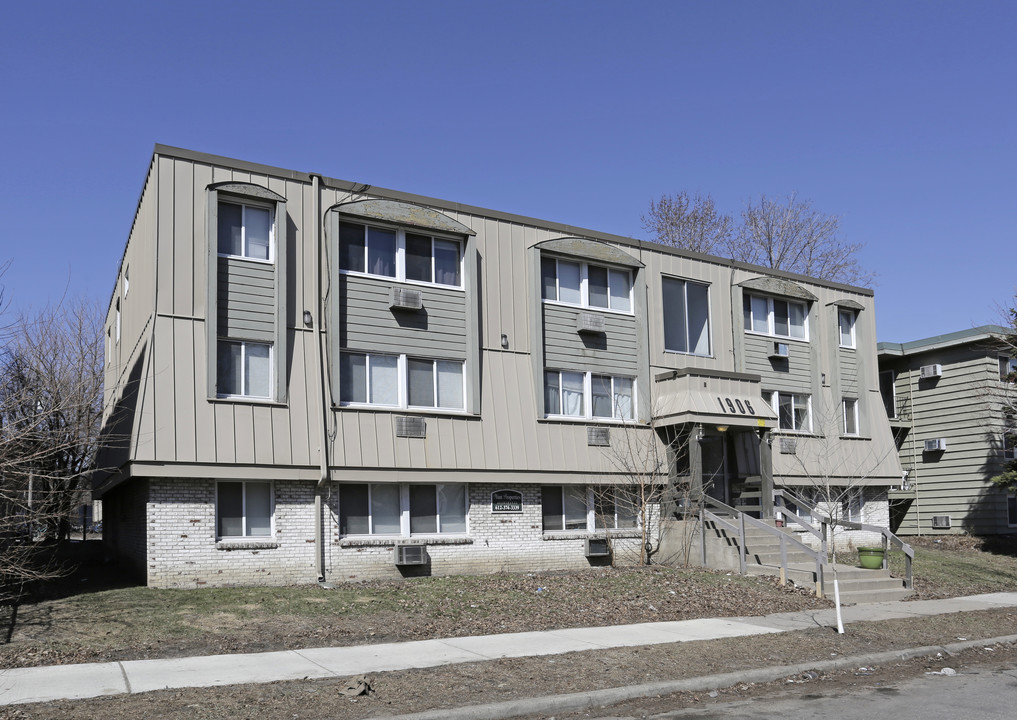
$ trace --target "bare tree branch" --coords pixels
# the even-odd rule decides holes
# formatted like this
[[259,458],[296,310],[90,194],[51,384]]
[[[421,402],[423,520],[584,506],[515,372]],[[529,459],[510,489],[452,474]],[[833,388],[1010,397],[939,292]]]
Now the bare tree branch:
[[697,193],[693,195],[684,190],[672,195],[662,195],[659,200],[651,200],[647,213],[641,217],[643,228],[654,235],[657,242],[686,250],[707,254],[716,254],[729,244],[732,232],[732,217],[717,212],[712,196]]

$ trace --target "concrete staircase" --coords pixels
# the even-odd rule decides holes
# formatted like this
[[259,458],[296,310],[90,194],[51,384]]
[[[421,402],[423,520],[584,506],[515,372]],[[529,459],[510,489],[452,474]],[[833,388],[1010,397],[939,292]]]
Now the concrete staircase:
[[[888,570],[871,570],[839,563],[835,566],[829,563],[822,566],[822,594],[832,599],[834,593],[833,580],[836,572],[842,604],[855,604],[899,600],[910,595],[912,591],[905,589],[903,579],[892,577]],[[747,525],[745,533],[746,574],[779,576],[781,571],[780,538],[776,534]],[[739,570],[738,537],[708,521],[704,529],[707,545],[707,566]],[[786,547],[786,579],[802,587],[819,589],[815,559],[787,542]],[[798,535],[783,528],[776,528],[778,532],[793,536]],[[737,518],[731,518],[731,522],[737,522]],[[772,520],[766,523],[773,527]],[[842,560],[846,553],[840,553]]]

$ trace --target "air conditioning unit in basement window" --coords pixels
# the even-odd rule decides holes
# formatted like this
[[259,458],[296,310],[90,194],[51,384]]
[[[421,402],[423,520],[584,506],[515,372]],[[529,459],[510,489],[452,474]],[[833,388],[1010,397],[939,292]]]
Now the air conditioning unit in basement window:
[[936,439],[927,439],[924,443],[924,450],[927,452],[934,452],[946,450],[947,444],[945,438],[938,438]]
[[587,558],[606,557],[610,556],[610,547],[607,538],[587,538],[585,541],[585,554]]
[[426,546],[422,543],[398,543],[394,546],[393,557],[394,565],[426,565],[428,561],[428,557]]
[[932,529],[951,529],[951,516],[945,515],[934,515],[932,518]]
[[937,378],[942,376],[942,364],[932,364],[930,365],[921,366],[920,371],[920,378],[923,379]]
[[414,311],[422,309],[422,291],[408,288],[392,287],[390,291],[390,309],[406,310],[410,310]]

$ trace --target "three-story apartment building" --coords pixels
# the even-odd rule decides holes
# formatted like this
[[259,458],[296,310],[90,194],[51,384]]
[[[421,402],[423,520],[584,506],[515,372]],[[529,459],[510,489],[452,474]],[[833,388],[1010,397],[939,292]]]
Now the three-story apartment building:
[[[158,145],[152,157],[114,288],[108,315],[106,444],[96,488],[103,498],[105,542],[153,585],[296,583],[434,574],[578,568],[597,562],[605,535],[619,560],[659,546],[660,517],[670,517],[682,489],[736,505],[753,503],[764,516],[772,513],[774,486],[824,483],[853,488],[851,510],[867,521],[886,524],[888,486],[900,483],[900,467],[879,393],[872,292],[565,225]],[[632,490],[643,482],[672,489],[645,517]]]

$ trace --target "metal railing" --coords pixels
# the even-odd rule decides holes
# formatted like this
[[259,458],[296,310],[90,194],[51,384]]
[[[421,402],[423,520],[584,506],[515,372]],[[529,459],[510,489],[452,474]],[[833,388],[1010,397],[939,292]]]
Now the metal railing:
[[[864,523],[832,518],[827,514],[819,510],[817,506],[786,489],[774,490],[775,509],[780,511],[783,515],[793,517],[795,522],[814,534],[821,536],[824,552],[828,546],[827,537],[833,527],[837,526],[879,534],[881,538],[883,554],[882,569],[888,569],[889,565],[888,549],[892,547],[903,552],[905,560],[905,589],[913,589],[913,566],[914,552],[912,547],[904,542],[887,528]],[[821,533],[809,523],[787,508],[784,501],[786,496],[795,506],[809,508],[811,515],[821,517]]]
[[[747,557],[746,538],[746,527],[750,526],[778,539],[780,552],[780,582],[786,585],[788,578],[788,546],[794,551],[806,554],[815,562],[816,568],[815,579],[817,596],[823,596],[823,566],[826,562],[826,543],[822,535],[812,527],[812,532],[820,539],[821,549],[817,551],[798,539],[784,532],[780,529],[769,525],[709,496],[704,496],[700,511],[700,522],[702,541],[702,561],[704,566],[708,566],[707,555],[706,522],[712,522],[715,528],[727,531],[736,539],[739,557],[739,574],[746,574]],[[724,512],[728,517],[718,514],[708,507]]]

